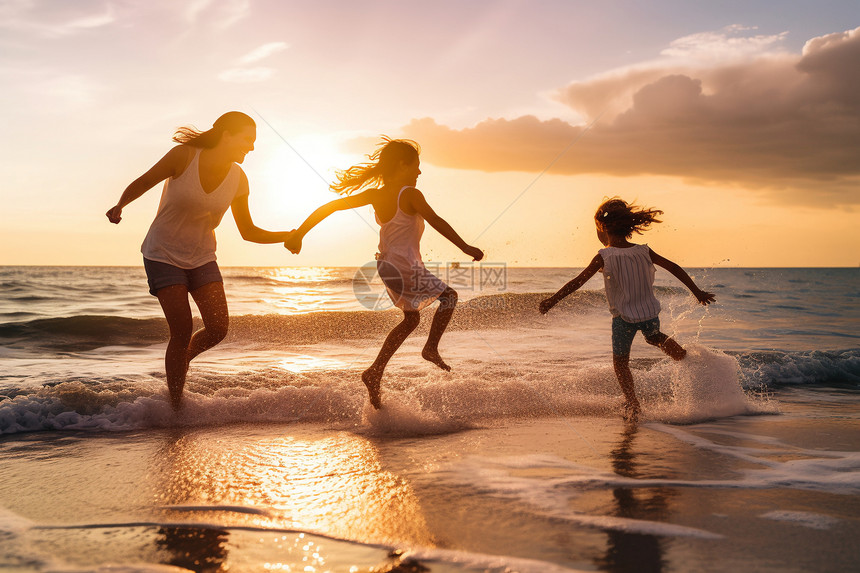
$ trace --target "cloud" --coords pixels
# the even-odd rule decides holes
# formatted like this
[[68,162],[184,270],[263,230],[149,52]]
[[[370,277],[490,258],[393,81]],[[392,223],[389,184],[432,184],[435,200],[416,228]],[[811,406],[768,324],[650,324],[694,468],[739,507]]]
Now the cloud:
[[5,95],[26,104],[15,109],[21,117],[33,112],[43,118],[71,113],[80,113],[86,108],[94,109],[100,99],[108,93],[110,88],[91,76],[76,73],[56,67],[38,67],[27,65],[0,65],[0,84],[7,85]]
[[744,64],[759,58],[773,59],[791,57],[781,46],[788,32],[773,35],[745,37],[739,34],[756,28],[732,24],[716,32],[705,32],[689,35],[672,41],[668,48],[661,51],[659,58],[603,73],[581,82],[574,82],[556,93],[557,100],[570,106],[589,117],[593,117],[606,112],[611,117],[632,106],[632,97],[638,89],[667,75],[678,74],[700,75],[710,69]]
[[[752,58],[732,59],[727,63],[698,67],[668,61],[661,67],[633,68],[568,85],[557,94],[560,101],[592,119],[608,107],[609,111],[551,168],[554,173],[577,174],[592,173],[618,176],[653,175],[683,177],[701,183],[731,184],[758,190],[774,198],[817,205],[860,204],[860,68],[860,28],[809,40],[800,55],[764,53]],[[585,129],[557,119],[542,121],[530,115],[514,119],[489,119],[469,128],[455,131],[428,118],[413,121],[404,128],[404,135],[421,142],[426,160],[442,166],[489,171],[541,171]]]
[[212,4],[212,0],[193,0],[188,2],[184,11],[185,19],[190,23],[195,23],[208,7]]
[[192,24],[204,23],[218,30],[226,30],[250,14],[250,0],[193,0],[184,7],[184,16],[187,21]]
[[252,83],[265,81],[274,76],[275,70],[267,67],[257,67],[253,68],[237,68],[226,70],[218,75],[218,79],[225,82],[242,83]]
[[224,71],[218,75],[218,79],[225,82],[242,83],[252,83],[265,81],[271,79],[275,74],[275,69],[270,67],[243,67],[249,64],[256,63],[274,54],[287,48],[289,46],[284,42],[271,42],[262,45],[249,52],[237,60],[238,67],[232,68]]
[[109,7],[108,7],[104,13],[91,15],[75,19],[65,23],[61,29],[70,32],[81,30],[91,29],[106,26],[117,21]]
[[238,62],[244,65],[257,62],[266,58],[276,53],[288,48],[288,44],[284,42],[269,42],[271,43],[264,44],[256,48],[240,58],[239,58]]
[[111,5],[105,5],[101,11],[81,15],[73,13],[87,8],[73,5],[62,6],[52,11],[42,9],[31,2],[18,0],[14,0],[0,5],[0,29],[49,37],[60,37],[73,35],[85,31],[106,27],[116,22],[117,18]]
[[671,42],[669,47],[660,52],[662,56],[691,64],[696,63],[723,63],[735,59],[747,58],[776,51],[780,51],[779,46],[787,36],[787,31],[774,35],[757,35],[749,37],[740,36],[739,34],[756,28],[733,25],[716,32],[706,32],[689,35],[678,39]]

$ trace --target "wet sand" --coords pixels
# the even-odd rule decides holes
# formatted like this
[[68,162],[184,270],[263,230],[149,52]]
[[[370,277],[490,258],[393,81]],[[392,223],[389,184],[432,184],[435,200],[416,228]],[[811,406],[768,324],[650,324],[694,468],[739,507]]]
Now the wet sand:
[[433,571],[550,571],[554,570],[657,571],[846,571],[860,564],[859,436],[856,394],[824,405],[802,391],[780,396],[780,415],[735,417],[686,427],[649,423],[631,426],[616,418],[579,417],[509,421],[503,426],[484,425],[441,435],[389,435],[368,424],[355,426],[262,424],[108,433],[43,433],[11,436],[0,441],[0,566],[27,571],[92,570],[109,565],[157,570],[167,565],[197,571],[405,571],[402,560],[414,560]]

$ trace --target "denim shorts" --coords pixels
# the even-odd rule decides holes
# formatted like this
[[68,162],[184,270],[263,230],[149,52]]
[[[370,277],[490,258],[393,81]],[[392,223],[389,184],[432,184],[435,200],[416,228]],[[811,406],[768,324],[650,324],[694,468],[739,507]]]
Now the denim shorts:
[[650,338],[660,333],[660,326],[659,317],[641,322],[634,323],[630,323],[626,321],[619,316],[614,316],[612,323],[612,344],[613,354],[617,356],[629,356],[630,351],[636,332],[641,330],[646,339]]
[[144,263],[150,294],[156,297],[159,290],[168,286],[177,285],[185,285],[188,291],[191,292],[207,284],[214,282],[224,282],[217,263],[213,261],[192,269],[185,269],[166,263],[151,260],[144,258]]

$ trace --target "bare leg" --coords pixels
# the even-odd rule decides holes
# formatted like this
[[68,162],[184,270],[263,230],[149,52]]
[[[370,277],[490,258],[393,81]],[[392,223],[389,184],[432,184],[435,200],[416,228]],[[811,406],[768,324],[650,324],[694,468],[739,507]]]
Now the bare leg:
[[183,285],[172,285],[158,290],[157,295],[169,327],[170,337],[165,356],[165,371],[171,404],[174,410],[179,410],[188,366],[188,350],[192,335],[192,319],[187,288]]
[[626,420],[636,420],[641,411],[641,407],[635,393],[633,379],[629,366],[629,356],[625,356],[613,355],[613,363],[616,375],[626,400],[624,408],[625,412],[624,416]]
[[224,288],[222,282],[213,282],[198,288],[190,293],[198,307],[203,321],[203,328],[193,334],[188,349],[187,361],[189,362],[198,355],[216,345],[224,339],[227,333],[229,318],[228,310]]
[[368,389],[370,401],[374,408],[379,409],[381,405],[380,396],[380,383],[385,367],[393,355],[420,322],[420,314],[416,311],[404,311],[404,319],[392,329],[386,338],[374,362],[362,375],[362,380]]
[[666,354],[674,360],[679,361],[686,357],[686,350],[670,337],[661,332],[651,337],[646,337],[646,342],[661,349]]
[[438,349],[438,345],[442,335],[445,331],[454,311],[458,298],[457,292],[449,287],[439,296],[440,305],[437,309],[432,322],[429,335],[422,352],[422,357],[435,364],[440,368],[446,371],[452,370],[443,360],[439,354]]

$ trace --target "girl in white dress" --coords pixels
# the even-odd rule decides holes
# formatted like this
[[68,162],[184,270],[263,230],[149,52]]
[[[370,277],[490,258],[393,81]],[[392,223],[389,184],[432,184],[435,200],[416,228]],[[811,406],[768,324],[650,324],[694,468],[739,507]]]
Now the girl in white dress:
[[716,300],[714,295],[699,288],[681,267],[656,253],[645,244],[634,244],[629,241],[634,232],[640,233],[653,223],[659,223],[660,210],[643,209],[614,197],[600,205],[594,216],[598,238],[604,246],[585,269],[556,293],[539,304],[539,311],[544,314],[564,298],[581,287],[598,271],[603,273],[606,294],[613,320],[612,331],[613,365],[625,399],[625,419],[636,419],[641,409],[635,393],[632,375],[629,366],[629,354],[636,332],[641,330],[647,343],[659,348],[674,360],[682,360],[687,352],[673,339],[660,331],[659,313],[660,305],[653,292],[655,265],[661,266],[686,285],[701,304],[706,305]]
[[[388,335],[375,361],[361,376],[368,389],[371,405],[380,409],[380,381],[388,361],[420,322],[419,310],[438,299],[440,304],[434,316],[429,335],[422,352],[424,358],[445,370],[451,370],[438,353],[438,344],[453,314],[458,294],[426,269],[421,258],[419,245],[426,221],[476,262],[484,258],[481,250],[466,243],[445,220],[438,216],[428,204],[424,196],[415,186],[420,171],[419,146],[414,141],[384,138],[376,152],[369,156],[371,162],[354,166],[338,173],[338,181],[330,187],[345,197],[326,204],[315,210],[284,244],[294,254],[301,251],[303,237],[316,225],[334,212],[369,205],[373,206],[380,229],[379,251],[376,256],[378,271],[394,304],[404,312],[404,318]],[[355,195],[351,194],[366,187],[370,187]]]

